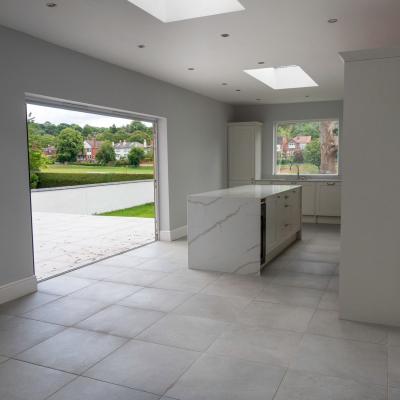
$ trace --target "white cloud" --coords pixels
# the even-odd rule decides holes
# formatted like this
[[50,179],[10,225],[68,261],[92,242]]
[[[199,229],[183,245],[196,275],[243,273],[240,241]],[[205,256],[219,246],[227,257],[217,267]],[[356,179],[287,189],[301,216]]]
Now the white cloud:
[[[50,122],[54,124],[66,123],[69,124],[76,124],[82,127],[87,124],[96,127],[109,127],[114,124],[119,127],[129,124],[133,120],[89,113],[42,106],[30,104],[27,104],[27,113],[35,118],[35,122],[40,123]],[[151,126],[151,123],[143,122],[147,126]]]

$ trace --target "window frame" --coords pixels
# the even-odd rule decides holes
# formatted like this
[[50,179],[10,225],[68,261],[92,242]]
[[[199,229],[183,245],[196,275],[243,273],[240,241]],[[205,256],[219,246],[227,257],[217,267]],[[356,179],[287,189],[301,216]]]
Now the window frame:
[[296,174],[277,174],[277,127],[281,124],[290,124],[310,122],[333,121],[333,120],[338,122],[338,144],[339,142],[337,160],[338,164],[337,173],[335,174],[299,174],[302,176],[319,178],[328,177],[340,177],[341,175],[340,149],[341,143],[341,122],[339,117],[334,117],[330,118],[312,118],[308,119],[286,120],[273,121],[273,158],[272,156],[273,167],[272,171],[274,177],[292,177]]

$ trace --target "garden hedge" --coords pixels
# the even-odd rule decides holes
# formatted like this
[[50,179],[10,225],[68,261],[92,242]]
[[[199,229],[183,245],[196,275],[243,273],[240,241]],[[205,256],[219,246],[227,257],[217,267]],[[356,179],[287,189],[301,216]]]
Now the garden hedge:
[[116,182],[131,181],[153,179],[153,174],[126,174],[104,173],[51,173],[41,172],[37,173],[39,180],[37,188],[45,188],[69,186],[83,185]]

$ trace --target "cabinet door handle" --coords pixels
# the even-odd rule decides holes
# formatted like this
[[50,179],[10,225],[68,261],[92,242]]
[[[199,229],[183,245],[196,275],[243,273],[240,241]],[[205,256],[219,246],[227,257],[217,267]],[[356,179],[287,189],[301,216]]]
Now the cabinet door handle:
[[285,203],[284,207],[287,208],[290,206],[286,204]]

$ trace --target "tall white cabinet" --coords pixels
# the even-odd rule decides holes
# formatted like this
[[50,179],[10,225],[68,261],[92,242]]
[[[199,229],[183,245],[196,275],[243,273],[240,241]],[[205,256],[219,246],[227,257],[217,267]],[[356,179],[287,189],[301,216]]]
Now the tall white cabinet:
[[229,187],[244,185],[253,183],[257,180],[261,179],[261,166],[262,148],[261,144],[262,132],[262,123],[258,122],[242,122],[240,123],[232,123],[228,124],[228,165]]

